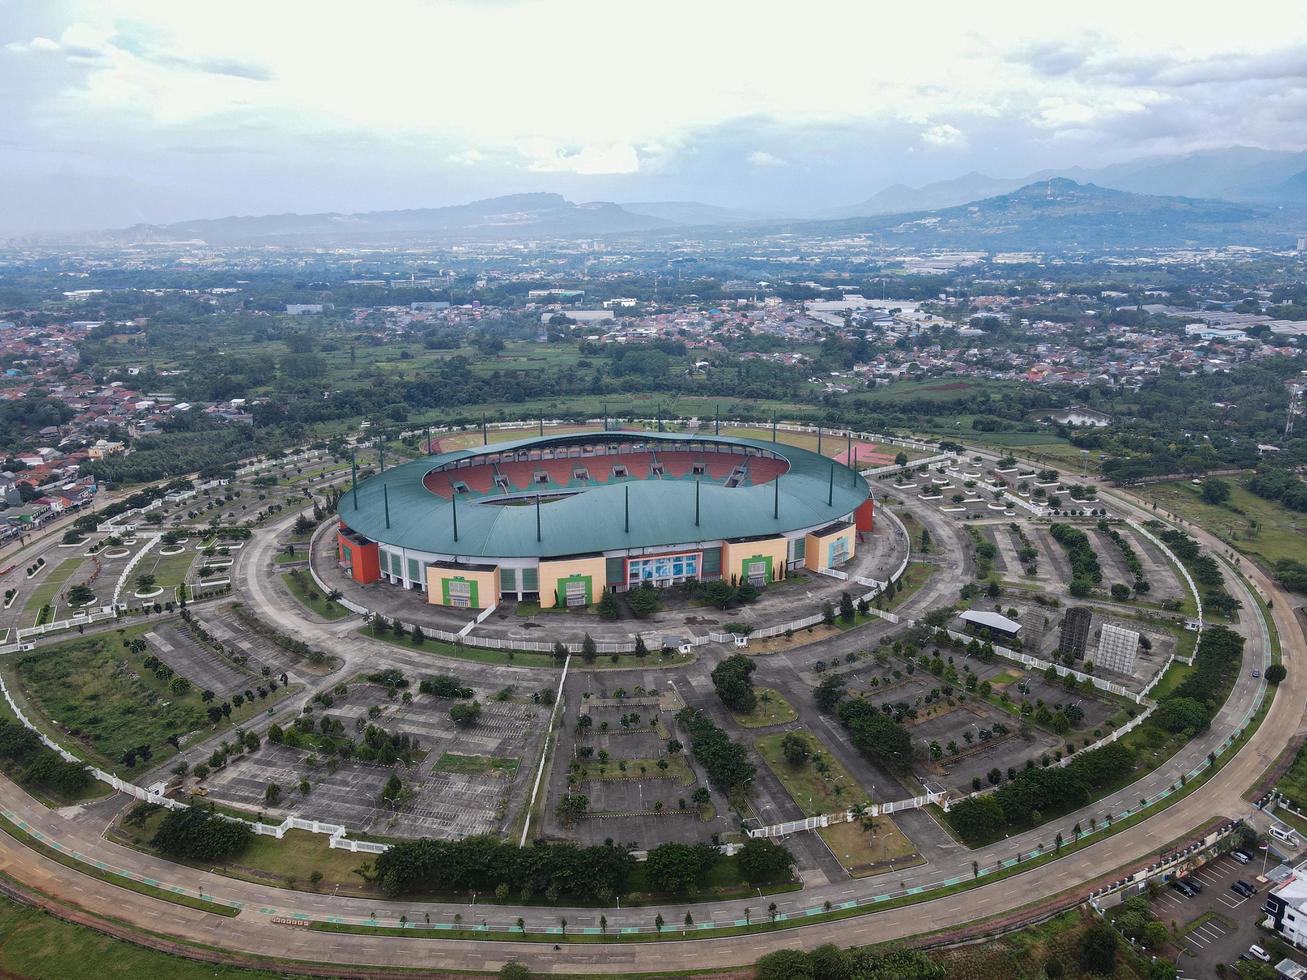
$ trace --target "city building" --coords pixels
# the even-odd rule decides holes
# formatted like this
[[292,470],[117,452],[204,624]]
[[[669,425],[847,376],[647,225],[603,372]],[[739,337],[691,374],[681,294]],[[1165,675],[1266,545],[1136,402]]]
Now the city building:
[[1097,653],[1094,660],[1096,666],[1125,674],[1131,674],[1134,668],[1139,639],[1139,632],[1111,624],[1104,624],[1101,631]]
[[1288,941],[1300,946],[1307,945],[1307,878],[1299,871],[1294,871],[1268,892],[1265,908],[1275,930]]
[[1086,652],[1092,618],[1092,612],[1086,607],[1077,607],[1068,608],[1062,621],[1060,635],[1058,652],[1061,657],[1070,657],[1082,660]]
[[855,556],[858,531],[873,530],[874,504],[866,480],[854,470],[822,455],[783,444],[751,439],[641,432],[614,431],[547,436],[442,454],[390,468],[346,491],[339,502],[338,560],[344,571],[361,584],[379,580],[424,593],[432,604],[474,608],[494,607],[503,596],[538,602],[544,607],[593,604],[605,588],[620,592],[645,583],[663,587],[694,580],[719,579],[765,587],[799,566],[817,573],[839,567]]

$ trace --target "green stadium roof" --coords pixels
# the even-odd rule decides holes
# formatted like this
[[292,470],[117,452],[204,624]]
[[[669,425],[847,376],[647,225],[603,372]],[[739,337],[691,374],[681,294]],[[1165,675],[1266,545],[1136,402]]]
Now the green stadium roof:
[[[557,557],[622,549],[761,536],[823,525],[853,512],[871,493],[865,479],[849,467],[807,450],[766,440],[647,432],[609,431],[537,437],[430,456],[396,466],[358,483],[356,509],[351,488],[339,498],[338,515],[351,529],[377,542],[424,552],[461,557]],[[661,443],[651,449],[686,450],[685,443],[718,443],[746,446],[768,451],[787,461],[790,469],[779,478],[779,518],[773,517],[776,488],[770,483],[729,487],[705,480],[700,487],[700,521],[695,525],[695,481],[691,479],[636,479],[590,486],[563,498],[545,501],[539,507],[541,536],[537,541],[536,506],[485,503],[495,497],[457,497],[458,541],[453,540],[453,502],[428,490],[422,480],[429,471],[464,458],[529,449],[619,442]],[[626,494],[629,488],[630,532],[625,531]],[[827,504],[834,467],[833,501]],[[593,457],[573,457],[580,466]]]

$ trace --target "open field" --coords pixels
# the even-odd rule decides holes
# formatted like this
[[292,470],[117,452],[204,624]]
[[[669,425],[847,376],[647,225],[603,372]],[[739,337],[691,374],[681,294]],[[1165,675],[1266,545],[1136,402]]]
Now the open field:
[[[867,792],[816,736],[809,732],[802,732],[814,756],[801,766],[793,766],[785,759],[781,746],[786,733],[778,733],[761,737],[755,741],[756,749],[805,816],[815,816],[871,802]],[[824,761],[827,769],[824,773],[818,771],[817,758]]]
[[779,692],[769,688],[760,688],[756,690],[757,700],[754,710],[746,714],[734,713],[733,716],[738,724],[747,728],[762,728],[791,722],[797,719],[797,712]]
[[335,603],[328,603],[327,599],[306,571],[301,576],[291,572],[281,576],[288,589],[306,608],[330,621],[334,621],[350,616],[350,611]]
[[1200,488],[1187,481],[1175,481],[1134,488],[1133,492],[1206,529],[1270,569],[1280,558],[1307,561],[1307,515],[1297,513],[1273,501],[1264,500],[1240,486],[1235,478],[1226,478],[1232,492],[1226,505],[1212,505],[1202,502]]
[[[178,751],[167,739],[172,735],[184,742],[190,734],[214,732],[199,690],[189,683],[184,690],[175,689],[143,665],[144,655],[129,651],[122,643],[140,637],[151,627],[143,625],[119,631],[82,637],[41,649],[5,666],[6,681],[14,681],[36,724],[40,722],[68,748],[102,767],[128,775],[159,765]],[[230,727],[266,710],[288,690],[281,687],[268,698],[249,701],[231,711],[218,728]],[[148,760],[136,755],[132,766],[123,762],[128,752],[147,745],[151,754]]]

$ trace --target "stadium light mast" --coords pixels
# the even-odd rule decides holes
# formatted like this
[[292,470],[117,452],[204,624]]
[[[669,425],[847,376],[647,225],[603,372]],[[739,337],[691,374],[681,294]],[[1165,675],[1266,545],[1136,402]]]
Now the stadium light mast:
[[696,527],[700,526],[700,491],[701,481],[696,479],[695,484],[696,488],[695,493],[695,503],[696,507],[695,516],[695,525]]
[[715,406],[715,435],[720,436],[720,406],[718,402]]
[[779,475],[775,478],[774,495],[774,519],[779,519],[779,487],[780,477]]
[[820,456],[822,453],[822,435],[823,431],[821,425],[818,425],[817,430],[818,439],[817,444],[817,452]]
[[828,507],[833,505],[833,492],[835,469],[835,464],[831,463],[828,492]]
[[629,533],[630,529],[630,522],[629,518],[630,514],[629,509],[629,484],[624,486],[625,496],[624,525],[625,533]]
[[772,440],[774,444],[777,440],[777,418],[775,410],[773,413],[772,426]]
[[351,478],[353,499],[355,511],[358,511],[357,476],[356,449],[351,449]]
[[454,494],[451,498],[452,514],[453,538],[454,542],[458,541],[457,505],[457,493],[456,490]]
[[425,428],[425,450],[427,454],[431,454],[432,448],[430,427],[428,424]]
[[542,436],[544,435],[544,419],[542,414],[539,419],[539,435]]
[[483,446],[488,444],[488,431],[485,413],[483,411],[482,422]]
[[383,483],[382,487],[383,493],[383,501],[385,520],[385,525],[388,530],[391,527],[388,500],[388,485]]
[[379,437],[379,464],[380,472],[384,474],[385,466],[385,447],[384,436]]
[[541,497],[539,493],[536,494],[536,521],[537,543],[542,540],[541,514],[540,510],[541,504]]
[[608,432],[608,411],[607,404],[606,401],[603,405],[603,431]]

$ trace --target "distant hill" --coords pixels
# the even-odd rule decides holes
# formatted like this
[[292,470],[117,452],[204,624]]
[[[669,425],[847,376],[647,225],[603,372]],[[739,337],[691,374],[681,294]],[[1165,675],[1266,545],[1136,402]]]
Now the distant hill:
[[1134,247],[1222,246],[1232,244],[1291,246],[1305,212],[1218,201],[1137,194],[1059,178],[1027,184],[1011,193],[939,210],[821,222],[805,222],[791,227],[812,234],[877,234],[890,245],[935,246],[998,250],[1092,249]]
[[781,215],[716,206],[693,201],[675,202],[621,202],[620,207],[633,214],[656,218],[679,225],[692,226],[747,223],[777,220]]
[[837,218],[940,209],[1005,194],[1035,182],[1059,177],[1097,186],[1141,194],[1227,200],[1246,203],[1304,202],[1302,179],[1295,184],[1295,177],[1307,170],[1307,154],[1236,146],[1176,156],[1143,158],[1099,168],[1075,168],[1039,171],[1020,178],[995,178],[977,172],[916,187],[895,184],[858,203],[824,211],[812,216],[818,218]]
[[820,212],[814,217],[825,218],[839,218],[933,210],[950,207],[1013,191],[1024,185],[1027,180],[994,178],[977,172],[972,172],[961,177],[927,184],[915,188],[899,183],[886,188],[862,202]]
[[138,225],[113,233],[118,240],[202,240],[211,244],[373,242],[450,238],[571,237],[652,230],[666,227],[671,223],[661,218],[632,213],[611,202],[577,204],[553,193],[527,193],[492,198],[456,206],[359,213],[284,214],[196,220],[160,225]]

